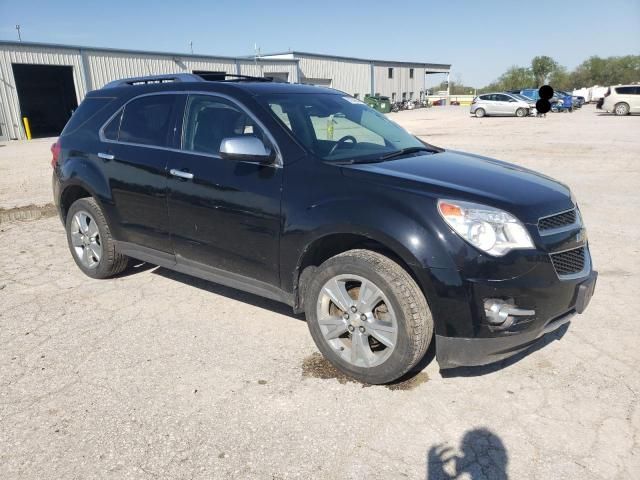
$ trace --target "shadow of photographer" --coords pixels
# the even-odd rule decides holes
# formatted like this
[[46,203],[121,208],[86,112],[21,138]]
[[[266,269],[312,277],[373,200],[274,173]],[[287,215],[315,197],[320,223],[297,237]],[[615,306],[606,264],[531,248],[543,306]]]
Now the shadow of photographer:
[[450,480],[462,478],[474,480],[487,479],[495,480],[508,479],[507,472],[508,456],[507,451],[500,437],[484,427],[466,432],[460,443],[459,450],[460,454],[456,454],[454,448],[440,444],[432,446],[429,450],[427,457],[427,480]]

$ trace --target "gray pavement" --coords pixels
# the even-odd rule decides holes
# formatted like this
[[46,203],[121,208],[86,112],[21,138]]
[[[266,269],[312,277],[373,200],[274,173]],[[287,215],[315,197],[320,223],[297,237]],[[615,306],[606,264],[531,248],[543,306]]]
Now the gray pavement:
[[[572,114],[553,114],[544,118],[468,118],[466,108],[445,107],[391,114],[391,118],[437,145],[490,155],[534,168],[570,184],[577,195],[588,229],[594,263],[600,274],[598,288],[588,311],[567,328],[548,337],[532,351],[494,366],[441,373],[430,356],[412,378],[395,386],[362,386],[336,374],[318,355],[302,318],[293,316],[286,306],[146,264],[119,278],[105,281],[90,280],[77,269],[67,249],[64,232],[57,218],[0,224],[0,478],[5,479],[306,478],[453,478],[620,479],[640,478],[639,340],[640,230],[634,213],[640,205],[640,117],[620,118],[597,114],[591,106]],[[0,181],[0,208],[50,202],[48,141],[13,143],[0,148],[0,177],[13,174],[24,182]],[[31,171],[21,172],[16,166],[22,161]]]

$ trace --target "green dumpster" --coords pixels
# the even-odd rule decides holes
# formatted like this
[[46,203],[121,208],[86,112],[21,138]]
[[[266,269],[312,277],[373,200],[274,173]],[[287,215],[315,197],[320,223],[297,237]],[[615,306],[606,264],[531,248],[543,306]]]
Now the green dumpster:
[[373,95],[365,95],[364,102],[370,107],[382,113],[389,113],[391,110],[391,103],[389,97],[385,96]]

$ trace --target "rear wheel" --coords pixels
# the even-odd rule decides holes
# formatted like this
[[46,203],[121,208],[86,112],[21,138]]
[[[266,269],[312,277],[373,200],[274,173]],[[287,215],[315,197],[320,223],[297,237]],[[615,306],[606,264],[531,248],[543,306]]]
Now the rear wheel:
[[321,265],[310,283],[305,300],[307,322],[312,336],[319,350],[336,368],[362,382],[374,384],[388,383],[403,376],[424,356],[433,333],[433,322],[424,296],[412,277],[399,265],[383,255],[367,250],[352,250],[329,259]]
[[614,108],[614,113],[619,116],[623,116],[629,114],[630,108],[628,104],[623,102],[616,104]]
[[72,204],[68,211],[66,219],[66,227],[68,244],[75,262],[82,271],[90,277],[98,279],[107,278],[122,272],[128,266],[128,258],[115,250],[115,245],[105,218],[99,206],[93,198],[81,198]]
[[481,118],[485,116],[486,113],[484,109],[483,108],[479,108],[475,110],[475,115],[477,118]]
[[518,108],[515,113],[517,117],[525,117],[527,113],[527,110],[523,108]]

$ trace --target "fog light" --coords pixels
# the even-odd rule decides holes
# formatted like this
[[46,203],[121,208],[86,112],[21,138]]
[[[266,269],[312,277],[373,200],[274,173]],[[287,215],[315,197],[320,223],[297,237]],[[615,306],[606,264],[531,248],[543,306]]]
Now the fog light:
[[516,316],[535,316],[535,310],[523,309],[518,308],[514,305],[513,300],[493,299],[485,299],[484,304],[485,315],[489,324],[494,327],[497,327],[503,329],[509,328],[513,323]]

